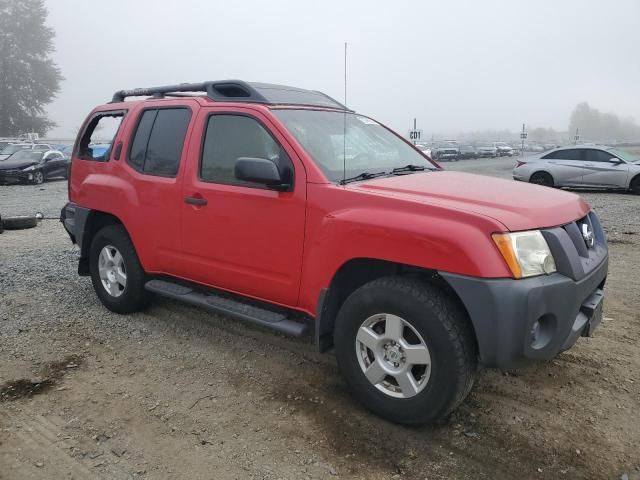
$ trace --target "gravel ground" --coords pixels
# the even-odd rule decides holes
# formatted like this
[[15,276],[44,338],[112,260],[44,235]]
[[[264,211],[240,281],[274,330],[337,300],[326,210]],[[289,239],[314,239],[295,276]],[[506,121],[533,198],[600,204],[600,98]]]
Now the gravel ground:
[[[640,334],[639,295],[640,197],[619,193],[579,192],[598,210],[612,243],[605,320],[593,338],[585,339],[556,359],[513,372],[482,371],[473,392],[445,426],[408,428],[388,423],[367,413],[349,396],[331,355],[317,355],[309,343],[265,332],[204,311],[159,298],[148,311],[128,316],[113,315],[100,305],[88,279],[76,276],[77,253],[57,220],[43,220],[37,228],[0,234],[0,479],[107,478],[271,479],[342,478],[382,479],[517,478],[640,478]],[[55,219],[66,200],[66,181],[34,186],[0,186],[0,213],[4,215],[42,213]],[[445,167],[509,178],[512,159],[448,162]]]

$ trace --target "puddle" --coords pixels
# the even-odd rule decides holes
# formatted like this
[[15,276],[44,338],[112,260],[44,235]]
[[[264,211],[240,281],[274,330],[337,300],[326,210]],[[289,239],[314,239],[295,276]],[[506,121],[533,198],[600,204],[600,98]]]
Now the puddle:
[[13,401],[18,399],[31,397],[45,392],[58,383],[68,371],[79,367],[83,361],[82,357],[75,355],[70,355],[59,361],[47,363],[41,370],[41,375],[33,379],[19,379],[10,381],[0,385],[0,402]]

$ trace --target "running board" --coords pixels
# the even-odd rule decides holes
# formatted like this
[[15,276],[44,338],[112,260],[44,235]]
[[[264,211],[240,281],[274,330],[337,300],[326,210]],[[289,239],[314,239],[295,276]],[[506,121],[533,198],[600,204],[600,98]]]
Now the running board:
[[304,336],[308,330],[308,325],[288,319],[285,315],[210,293],[201,293],[183,285],[161,280],[150,280],[145,285],[145,290],[167,297],[205,308],[221,314],[227,315],[295,337]]

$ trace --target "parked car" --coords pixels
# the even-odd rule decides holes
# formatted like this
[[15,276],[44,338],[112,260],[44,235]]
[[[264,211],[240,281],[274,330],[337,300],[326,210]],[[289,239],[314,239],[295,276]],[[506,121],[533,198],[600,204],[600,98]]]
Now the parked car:
[[5,160],[15,153],[21,150],[31,150],[46,151],[51,150],[50,145],[46,144],[19,143],[18,143],[13,143],[5,146],[0,152],[0,161]]
[[73,145],[64,145],[57,149],[65,156],[65,158],[71,159],[73,148]]
[[459,154],[459,149],[457,145],[449,143],[445,144],[441,144],[432,149],[432,159],[439,161],[457,161]]
[[495,158],[497,155],[497,149],[494,145],[486,143],[482,143],[475,146],[479,157],[486,158]]
[[504,142],[494,142],[493,145],[496,149],[496,152],[497,156],[513,156],[513,150],[511,146]]
[[0,162],[0,183],[16,183],[27,182],[35,184],[40,184],[49,179],[57,177],[67,178],[67,174],[70,160],[64,156],[61,152],[54,150],[46,150],[24,149],[12,154],[10,158]]
[[[597,216],[583,199],[567,192],[461,172],[446,172],[400,136],[370,118],[351,111],[321,92],[241,81],[222,81],[118,91],[111,101],[95,108],[82,126],[72,160],[68,204],[61,210],[61,221],[79,250],[78,274],[90,276],[95,292],[106,308],[124,315],[146,307],[155,293],[295,336],[311,335],[320,352],[335,348],[337,363],[353,393],[372,411],[392,421],[411,424],[435,421],[448,415],[471,391],[478,364],[509,369],[536,360],[548,360],[572,346],[580,336],[590,336],[602,318],[603,287],[607,276],[608,243]],[[103,119],[123,119],[110,149],[97,161],[88,148],[93,133]],[[127,97],[143,95],[151,98],[124,102]],[[348,144],[353,155],[343,155]],[[197,95],[176,97],[186,91]]]
[[518,161],[513,171],[513,179],[529,182],[551,187],[582,187],[631,190],[640,195],[640,158],[625,151],[608,146],[595,146],[574,146],[557,148],[540,156],[530,157]]
[[461,159],[471,159],[478,158],[479,155],[477,151],[474,146],[470,145],[461,145],[459,148],[458,158]]

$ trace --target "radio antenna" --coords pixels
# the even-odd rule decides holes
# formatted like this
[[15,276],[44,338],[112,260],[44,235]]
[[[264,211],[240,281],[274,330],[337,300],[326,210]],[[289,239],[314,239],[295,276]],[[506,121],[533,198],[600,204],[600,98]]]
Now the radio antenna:
[[345,110],[343,114],[343,185],[346,179],[346,132],[347,128],[346,124],[347,92],[347,41],[344,44],[344,100]]

